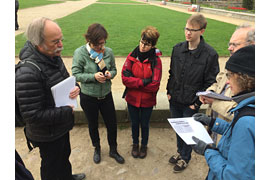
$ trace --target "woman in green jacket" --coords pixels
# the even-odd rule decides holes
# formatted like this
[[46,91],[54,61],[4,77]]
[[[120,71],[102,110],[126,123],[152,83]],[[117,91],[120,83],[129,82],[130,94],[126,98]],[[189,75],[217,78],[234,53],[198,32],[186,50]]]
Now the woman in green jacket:
[[72,74],[76,77],[76,81],[81,83],[80,103],[88,121],[89,132],[92,144],[95,148],[93,160],[96,164],[100,162],[101,158],[100,153],[100,139],[98,129],[98,116],[100,111],[107,129],[107,137],[110,148],[109,156],[115,159],[118,163],[123,164],[125,159],[117,153],[117,123],[115,109],[111,89],[111,79],[116,76],[117,72],[115,64],[115,59],[111,48],[105,47],[106,40],[108,36],[106,29],[100,24],[95,23],[89,26],[86,35],[85,33],[86,44],[76,49],[74,53],[72,67]]

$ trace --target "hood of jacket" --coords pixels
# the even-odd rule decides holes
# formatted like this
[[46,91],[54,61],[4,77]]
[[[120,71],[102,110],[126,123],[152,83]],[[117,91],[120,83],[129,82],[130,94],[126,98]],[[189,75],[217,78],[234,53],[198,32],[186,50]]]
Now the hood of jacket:
[[229,111],[232,113],[244,107],[245,106],[254,107],[255,109],[255,92],[251,92],[249,93],[243,94],[239,96],[235,96],[233,99],[234,101],[238,103],[238,105],[234,108],[233,108]]

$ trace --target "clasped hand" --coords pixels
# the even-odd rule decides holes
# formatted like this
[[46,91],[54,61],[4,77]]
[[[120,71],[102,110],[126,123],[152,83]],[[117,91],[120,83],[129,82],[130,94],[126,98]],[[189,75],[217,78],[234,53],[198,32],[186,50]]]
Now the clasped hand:
[[107,79],[111,79],[111,74],[108,70],[107,72],[106,70],[105,75],[101,72],[94,73],[96,74],[94,75],[96,80],[101,83],[105,83]]

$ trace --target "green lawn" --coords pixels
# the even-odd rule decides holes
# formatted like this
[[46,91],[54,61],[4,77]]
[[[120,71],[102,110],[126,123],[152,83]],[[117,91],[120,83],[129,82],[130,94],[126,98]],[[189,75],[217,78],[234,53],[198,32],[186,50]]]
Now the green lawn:
[[62,3],[66,1],[59,1],[43,0],[19,0],[19,9],[21,9],[33,7],[45,5],[49,4]]
[[[83,36],[86,32],[89,25],[96,22],[103,24],[109,33],[109,37],[106,46],[112,48],[115,55],[118,56],[125,56],[137,46],[140,38],[140,32],[145,26],[150,25],[157,27],[161,35],[158,42],[157,47],[162,51],[164,56],[170,56],[172,48],[177,43],[185,40],[184,32],[183,28],[185,27],[186,19],[191,15],[155,6],[147,5],[130,5],[108,4],[93,4],[77,12],[63,18],[57,20],[57,21],[62,29],[65,40],[64,43],[64,49],[62,53],[63,56],[72,56],[75,49],[86,43]],[[236,26],[214,20],[208,19],[208,25],[204,36],[206,41],[217,50],[218,54],[221,56],[229,55],[227,48],[227,44]],[[25,38],[21,35],[16,36],[16,54],[17,56],[25,41]]]

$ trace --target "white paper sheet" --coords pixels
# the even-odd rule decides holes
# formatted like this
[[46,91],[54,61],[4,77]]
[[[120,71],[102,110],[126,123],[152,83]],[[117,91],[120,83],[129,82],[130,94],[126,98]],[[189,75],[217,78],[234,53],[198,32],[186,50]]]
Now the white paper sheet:
[[213,141],[206,130],[204,126],[199,122],[195,121],[193,117],[188,117],[190,118],[168,118],[168,120],[170,124],[176,133],[184,140],[186,144],[191,145],[195,144],[196,143],[192,140],[192,136],[194,136],[198,138],[208,144],[214,143],[213,142]]
[[52,95],[53,95],[56,106],[57,107],[59,107],[69,105],[74,105],[74,108],[77,108],[77,102],[76,98],[74,99],[69,98],[69,95],[71,91],[75,86],[75,84],[76,80],[74,76],[70,76],[64,80],[52,87],[51,86]]
[[204,96],[220,100],[228,101],[232,100],[232,98],[219,94],[216,93],[211,91],[206,91],[202,92],[197,92],[196,95],[198,96],[202,96],[200,95]]

